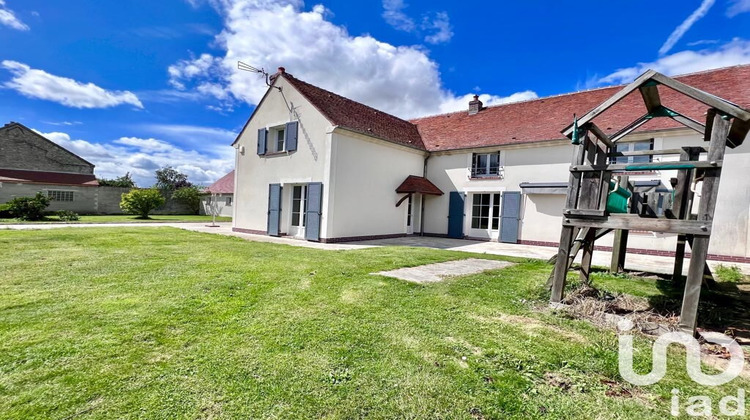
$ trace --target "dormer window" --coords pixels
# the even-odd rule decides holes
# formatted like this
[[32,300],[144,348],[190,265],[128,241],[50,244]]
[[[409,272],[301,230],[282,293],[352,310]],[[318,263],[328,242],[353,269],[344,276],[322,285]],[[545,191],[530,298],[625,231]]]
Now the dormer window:
[[501,159],[500,152],[495,152],[493,153],[474,153],[472,157],[471,178],[501,177]]

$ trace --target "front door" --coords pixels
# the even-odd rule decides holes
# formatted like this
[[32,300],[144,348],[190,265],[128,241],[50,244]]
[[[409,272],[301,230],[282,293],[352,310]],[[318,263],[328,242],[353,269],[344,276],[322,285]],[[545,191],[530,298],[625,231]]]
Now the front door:
[[500,207],[501,193],[473,193],[471,203],[471,218],[469,228],[469,236],[486,239],[493,239],[497,238],[499,229]]
[[295,185],[292,189],[291,218],[289,232],[290,236],[305,238],[305,235],[307,201],[307,185]]

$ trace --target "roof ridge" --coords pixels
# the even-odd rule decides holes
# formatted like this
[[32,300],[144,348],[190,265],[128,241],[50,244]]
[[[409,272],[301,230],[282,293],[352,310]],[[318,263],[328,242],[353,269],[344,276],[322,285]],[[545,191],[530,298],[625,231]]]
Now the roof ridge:
[[[622,88],[628,85],[630,83],[621,83],[618,84],[587,89],[545,96],[531,99],[521,100],[499,104],[491,105],[482,108],[486,109],[495,108],[523,103],[532,102],[561,97],[617,88]],[[698,75],[744,67],[750,67],[750,63],[746,64],[741,64],[730,66],[704,70],[676,75],[668,77],[674,78],[674,79]],[[411,119],[408,121],[412,122],[424,119],[433,118],[457,114],[461,114],[468,111],[462,110],[461,111],[457,111],[428,115]]]
[[336,93],[308,82],[302,80],[291,75],[287,73],[281,73],[281,75],[288,78],[301,83],[308,85],[326,92],[327,93],[338,97],[348,101],[354,102],[372,110],[386,115],[407,123],[414,125],[410,120],[407,120],[394,115],[363,103]]

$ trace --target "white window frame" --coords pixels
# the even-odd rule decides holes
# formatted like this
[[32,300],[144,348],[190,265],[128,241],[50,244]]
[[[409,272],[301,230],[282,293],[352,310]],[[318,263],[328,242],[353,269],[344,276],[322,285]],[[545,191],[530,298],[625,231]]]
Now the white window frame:
[[[285,134],[286,126],[285,124],[273,125],[275,126],[268,127],[267,147],[270,153],[281,153],[285,152],[287,147],[286,142]],[[279,142],[281,142],[281,149],[279,149]],[[281,135],[281,140],[278,139],[279,135]]]
[[[501,151],[492,152],[472,153],[469,156],[469,161],[468,170],[470,179],[481,179],[485,178],[494,179],[500,179],[504,178],[504,153]],[[475,165],[479,155],[487,155],[486,166],[482,168],[484,173],[479,174]],[[496,173],[492,173],[492,160],[491,155],[497,155],[498,163]]]
[[[74,202],[75,200],[75,191],[71,190],[47,190],[47,196],[54,201],[59,202]],[[54,198],[54,194],[61,194],[68,195],[69,193],[70,199],[66,199],[62,200],[55,197]]]
[[[613,159],[614,163],[623,164],[642,163],[653,162],[653,155],[645,155],[643,156],[617,156]],[[615,150],[617,150],[619,146],[627,146],[627,150],[624,152],[631,152],[635,151],[636,145],[649,144],[649,150],[654,150],[655,146],[655,141],[652,137],[652,139],[624,142],[626,141],[617,142],[615,146]],[[635,161],[634,157],[639,161]]]

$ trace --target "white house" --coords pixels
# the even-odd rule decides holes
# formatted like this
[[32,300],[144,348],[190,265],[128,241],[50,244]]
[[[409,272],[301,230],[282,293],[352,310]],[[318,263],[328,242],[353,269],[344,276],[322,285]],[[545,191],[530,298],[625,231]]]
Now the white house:
[[233,213],[235,171],[233,170],[226,174],[204,190],[199,211],[201,214],[231,217]]
[[[421,234],[556,246],[558,240],[573,146],[559,131],[569,125],[575,113],[582,116],[622,88],[610,87],[485,108],[476,97],[465,111],[406,121],[299,80],[280,67],[269,88],[233,145],[236,149],[233,227],[235,231],[297,237],[313,241],[332,242]],[[709,258],[750,262],[750,145],[727,150]],[[618,150],[670,149],[703,144],[702,137],[667,118],[654,118],[619,142]],[[677,80],[748,108],[750,103],[750,66],[745,65],[680,76]],[[670,205],[673,171],[629,173],[641,200],[649,200],[657,214]],[[601,118],[600,127],[611,133],[645,113],[641,98],[627,97]],[[629,245],[633,252],[666,253],[675,251],[676,235],[631,232]],[[661,93],[666,105],[696,120],[704,121],[705,106],[664,89]],[[632,156],[618,159],[647,160],[652,157]]]

